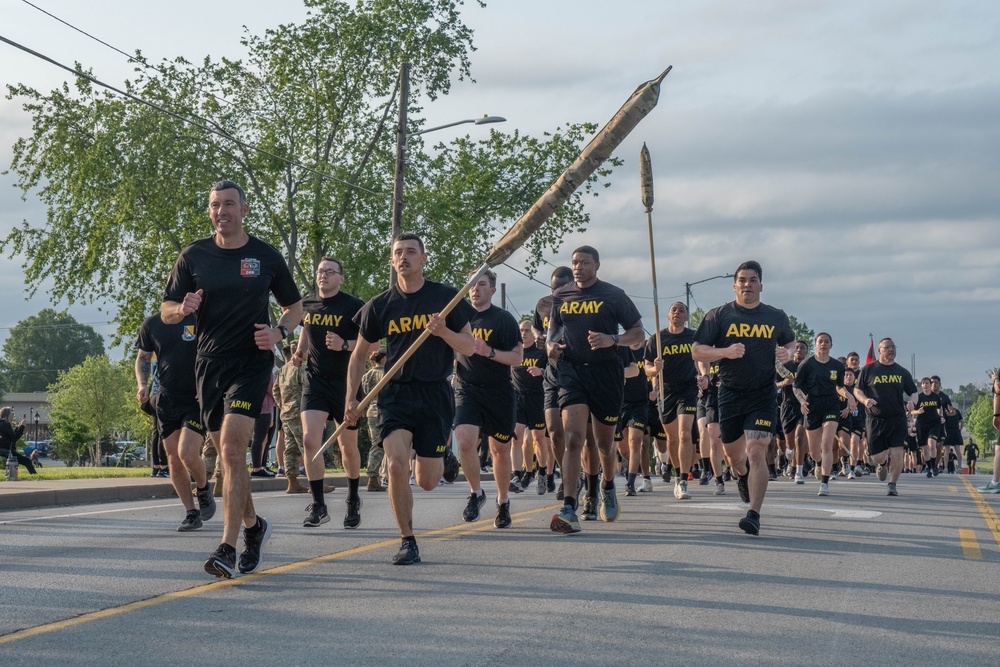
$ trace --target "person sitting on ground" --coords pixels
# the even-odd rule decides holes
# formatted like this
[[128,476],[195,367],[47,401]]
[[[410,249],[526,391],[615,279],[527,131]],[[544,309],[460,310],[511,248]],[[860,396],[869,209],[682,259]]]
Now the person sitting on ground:
[[4,462],[13,454],[20,465],[24,466],[31,475],[37,474],[31,459],[16,451],[16,444],[23,434],[27,421],[24,417],[15,428],[12,424],[14,417],[14,411],[12,407],[5,407],[0,410],[0,455]]

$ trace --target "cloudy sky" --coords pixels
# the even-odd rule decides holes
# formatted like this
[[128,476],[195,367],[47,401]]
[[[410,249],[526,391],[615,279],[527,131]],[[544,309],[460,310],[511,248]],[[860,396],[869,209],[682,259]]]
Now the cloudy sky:
[[[661,312],[685,294],[685,284],[729,272],[751,257],[764,264],[764,301],[833,336],[835,354],[867,350],[868,333],[896,339],[900,361],[921,375],[940,374],[948,387],[986,380],[985,370],[1000,365],[994,342],[1000,322],[1000,146],[1000,5],[991,0],[936,2],[909,0],[854,1],[762,0],[671,1],[493,0],[485,9],[467,5],[462,12],[475,31],[474,83],[457,83],[450,96],[424,106],[427,127],[486,113],[509,118],[499,129],[537,134],[568,122],[606,122],[636,86],[673,64],[656,108],[617,152],[626,164],[614,172],[612,188],[590,203],[591,229],[568,239],[553,264],[565,263],[573,246],[588,242],[602,251],[601,277],[633,294],[649,330],[653,323],[646,217],[639,198],[638,151],[645,141],[652,154],[656,196],[654,215]],[[295,3],[248,1],[230,21],[189,0],[143,4],[111,0],[95,5],[67,0],[31,0],[34,4],[128,52],[140,47],[150,58],[240,56],[241,23],[254,32],[304,16]],[[108,82],[119,83],[131,72],[123,57],[49,18],[21,0],[0,0],[1,34],[63,62],[82,61]],[[42,293],[27,301],[18,261],[0,260],[0,340],[11,325],[50,304]],[[61,71],[0,43],[1,83],[26,83],[46,91],[66,79]],[[0,235],[25,218],[37,223],[45,211],[32,199],[22,202],[10,176],[0,177]],[[0,101],[0,168],[9,166],[13,141],[30,132],[30,121],[16,102]],[[511,309],[522,313],[532,308],[544,288],[501,269]],[[709,308],[732,299],[731,280],[715,280],[692,287],[692,306]],[[111,319],[95,305],[69,308],[80,321],[100,323]],[[446,142],[450,132],[474,135],[489,128],[455,128],[435,135]]]

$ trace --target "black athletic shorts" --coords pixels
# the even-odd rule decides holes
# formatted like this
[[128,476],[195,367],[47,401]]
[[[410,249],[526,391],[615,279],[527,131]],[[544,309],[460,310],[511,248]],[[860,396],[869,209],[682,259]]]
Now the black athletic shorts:
[[659,415],[659,419],[663,425],[668,425],[674,422],[678,415],[686,415],[697,416],[697,385],[693,384],[673,392],[668,392],[661,403],[662,409]]
[[721,385],[719,392],[720,433],[723,444],[737,441],[748,431],[765,431],[773,434],[777,425],[777,408],[773,391],[769,385],[758,390],[746,392],[734,392]]
[[827,401],[814,399],[808,403],[808,413],[804,415],[807,432],[821,428],[826,422],[834,422],[838,423],[838,429],[840,422],[840,405],[839,398],[835,397]]
[[801,410],[801,405],[797,398],[793,398],[784,400],[781,405],[780,412],[781,431],[786,434],[792,432],[799,426],[805,424]]
[[707,393],[698,399],[697,410],[697,420],[706,419],[708,423],[718,423],[718,411],[717,396],[713,391],[711,394]]
[[171,394],[162,389],[151,398],[157,419],[156,423],[161,439],[165,440],[181,428],[186,428],[202,436],[206,433],[202,421],[201,413],[196,394]]
[[621,428],[633,428],[645,431],[648,423],[649,413],[648,400],[638,401],[639,402],[624,403],[622,407],[622,412],[620,422]]
[[559,406],[562,410],[571,405],[586,405],[595,419],[606,425],[617,425],[621,414],[624,394],[624,369],[619,360],[615,359],[609,362],[597,365],[586,365],[564,360],[560,363],[559,376]]
[[512,385],[487,387],[458,383],[455,389],[455,425],[473,425],[481,428],[484,434],[502,443],[509,443],[515,432],[515,398]]
[[916,421],[916,435],[918,444],[922,447],[927,444],[928,439],[932,439],[938,443],[943,437],[943,425],[939,424],[927,424]]
[[960,430],[950,429],[945,430],[944,446],[964,447],[964,445]]
[[550,359],[545,368],[543,378],[544,400],[544,410],[557,410],[560,408],[559,403],[559,380],[558,367],[561,361],[554,361]]
[[197,356],[195,364],[195,372],[198,402],[201,408],[201,423],[211,432],[220,431],[225,414],[237,414],[257,419],[260,415],[274,364],[273,353],[262,351],[258,354],[211,358]]
[[516,423],[525,425],[529,430],[538,430],[546,428],[545,419],[545,393],[535,393],[525,394],[519,393],[515,394]]
[[905,416],[901,415],[897,417],[883,418],[868,414],[866,428],[869,454],[876,455],[895,447],[903,447],[907,434],[907,425]]
[[[344,416],[346,392],[346,380],[334,379],[307,372],[303,380],[301,411],[316,411],[328,413],[328,418],[339,422],[343,421]],[[358,430],[361,420],[350,423],[347,427],[348,430]]]
[[454,419],[454,397],[451,386],[447,381],[427,383],[414,382],[410,383],[389,382],[379,395],[379,415],[377,426],[380,441],[384,441],[389,434],[398,430],[406,430],[413,434],[412,445],[416,455],[427,458],[444,458],[446,448],[450,445],[451,426]]

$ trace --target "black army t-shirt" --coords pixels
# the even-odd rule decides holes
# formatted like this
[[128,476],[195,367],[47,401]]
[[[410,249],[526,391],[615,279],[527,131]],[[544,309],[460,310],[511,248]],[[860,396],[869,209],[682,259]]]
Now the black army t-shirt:
[[351,351],[331,350],[326,347],[326,333],[331,332],[337,334],[346,341],[356,340],[358,335],[358,326],[353,319],[364,305],[364,302],[350,294],[340,291],[334,296],[322,298],[317,294],[311,294],[303,299],[303,334],[306,338],[307,346],[307,367],[310,374],[330,378],[345,378],[351,355]]
[[220,248],[212,237],[196,241],[182,250],[168,279],[164,301],[182,302],[187,293],[203,290],[203,301],[195,313],[197,320],[197,351],[199,356],[214,357],[261,353],[254,342],[255,324],[270,324],[268,298],[272,292],[280,306],[287,307],[299,302],[301,296],[284,259],[276,249],[253,236],[249,236],[247,243],[239,248]]
[[196,354],[196,316],[192,312],[176,324],[165,324],[158,313],[144,319],[140,328],[136,344],[137,348],[142,351],[155,354],[157,359],[157,374],[160,390],[171,394],[196,395],[196,388],[194,370]]
[[[454,287],[426,280],[424,285],[414,293],[405,293],[395,286],[371,299],[355,316],[355,322],[359,327],[359,333],[366,341],[373,342],[385,339],[387,349],[386,370],[391,368],[425,329],[432,315],[441,311],[458,292]],[[406,363],[392,382],[431,382],[447,380],[452,371],[454,360],[454,350],[441,338],[432,334]],[[469,322],[469,318],[474,309],[465,301],[461,301],[445,318],[446,326],[457,333]]]
[[537,302],[534,313],[533,322],[533,327],[536,332],[540,332],[543,336],[547,335],[548,330],[553,298],[551,294],[543,297]]
[[[697,369],[691,354],[692,345],[694,341],[694,331],[686,327],[679,333],[671,333],[668,328],[660,331],[661,352],[659,356],[663,359],[663,372],[664,388],[667,393],[673,393],[696,384],[697,376]],[[652,364],[656,358],[656,337],[652,336],[646,343],[644,357],[648,364]]]
[[632,363],[636,364],[639,372],[637,376],[624,378],[624,390],[623,403],[629,404],[636,403],[643,403],[648,401],[648,383],[645,371],[645,361],[641,350],[634,350],[625,346],[618,346],[619,354],[625,367]]
[[803,361],[799,366],[795,377],[794,386],[806,394],[811,404],[822,402],[826,403],[838,400],[839,396],[837,388],[844,386],[844,377],[845,365],[835,358],[830,358],[825,363],[812,356]]
[[542,374],[537,377],[531,375],[528,369],[534,367],[544,370],[547,364],[547,357],[544,350],[535,345],[523,348],[523,359],[521,365],[512,367],[511,379],[515,392],[519,394],[540,394],[544,392]]
[[[483,340],[488,345],[498,351],[510,351],[522,343],[518,323],[510,313],[492,304],[485,310],[480,312],[472,308],[470,323],[473,335]],[[468,356],[457,353],[457,375],[459,382],[479,386],[509,386],[511,381],[511,367],[481,355]]]
[[940,395],[932,393],[926,394],[922,393],[918,394],[916,402],[914,406],[916,410],[923,409],[922,413],[916,415],[916,422],[924,426],[938,426],[941,422],[942,407]]
[[726,347],[738,343],[745,344],[745,355],[739,359],[719,359],[719,377],[722,385],[728,390],[742,392],[767,389],[772,391],[775,375],[775,347],[787,345],[795,339],[787,315],[781,310],[762,303],[750,310],[731,302],[708,311],[695,334],[694,342],[715,347]]
[[876,401],[876,405],[867,408],[868,415],[882,418],[901,417],[905,416],[905,405],[908,398],[916,392],[917,388],[909,371],[897,363],[886,365],[876,361],[866,365],[861,371],[855,386],[866,396]]
[[631,299],[620,288],[597,279],[590,287],[582,288],[572,282],[554,291],[549,327],[553,331],[561,327],[565,328],[565,349],[564,358],[572,362],[584,364],[599,364],[617,360],[618,356],[615,346],[592,350],[588,339],[590,331],[609,335],[618,334],[620,324],[626,330],[635,326],[641,321],[641,316]]

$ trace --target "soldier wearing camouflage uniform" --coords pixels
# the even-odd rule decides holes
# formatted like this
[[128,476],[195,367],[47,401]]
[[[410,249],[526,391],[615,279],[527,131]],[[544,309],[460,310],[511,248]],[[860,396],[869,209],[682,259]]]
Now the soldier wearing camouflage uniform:
[[[384,451],[381,445],[377,423],[379,415],[377,397],[369,405],[367,415],[371,445],[368,456],[367,469],[368,478],[367,491],[372,492],[379,492],[387,490],[381,483],[381,476],[384,457]],[[384,346],[370,354],[369,360],[373,365],[361,379],[361,393],[366,396],[383,377],[385,371],[384,366],[386,355]]]
[[301,410],[302,384],[306,369],[293,360],[292,346],[285,346],[282,351],[285,363],[279,371],[277,380],[273,386],[273,396],[279,411],[285,443],[283,464],[287,481],[286,494],[309,493],[309,488],[299,483],[298,478],[303,455],[303,431],[300,416]]

